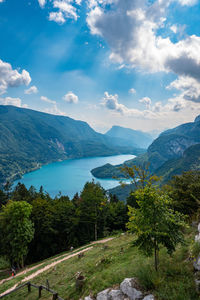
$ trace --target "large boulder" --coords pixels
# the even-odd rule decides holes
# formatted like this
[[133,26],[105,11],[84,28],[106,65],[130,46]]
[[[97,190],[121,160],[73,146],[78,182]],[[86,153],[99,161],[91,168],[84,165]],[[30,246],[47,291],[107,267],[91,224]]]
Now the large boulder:
[[111,296],[109,295],[110,289],[105,289],[107,290],[104,290],[98,293],[96,299],[97,300],[111,300]]
[[155,299],[153,295],[151,294],[152,295],[148,295],[143,298],[143,300],[154,300]]
[[124,300],[125,297],[121,290],[111,290],[109,293],[110,299],[113,300]]
[[142,299],[142,293],[138,288],[138,284],[136,279],[134,278],[126,278],[120,285],[120,290],[131,300],[135,300]]

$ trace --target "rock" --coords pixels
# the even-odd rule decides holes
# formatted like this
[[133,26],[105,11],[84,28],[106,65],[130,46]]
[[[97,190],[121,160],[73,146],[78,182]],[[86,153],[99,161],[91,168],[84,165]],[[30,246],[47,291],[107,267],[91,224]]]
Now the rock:
[[195,279],[196,291],[199,292],[200,290],[200,280]]
[[199,242],[200,244],[200,234],[196,235],[195,236],[195,242]]
[[111,300],[124,300],[125,297],[124,296],[122,292],[120,291],[122,290],[111,290],[109,293],[109,295]]
[[103,291],[98,293],[96,299],[97,300],[110,300],[111,298],[109,294],[110,289],[107,289]]
[[194,260],[193,265],[195,270],[200,271],[200,256],[199,256]]
[[200,222],[198,225],[198,231],[200,234]]
[[142,292],[137,289],[138,284],[135,278],[126,278],[120,285],[120,289],[124,294],[128,296],[130,300],[133,300],[142,299]]
[[143,300],[154,300],[155,299],[153,295],[151,294],[152,295],[148,295],[143,298]]
[[92,300],[94,299],[90,297],[92,296],[88,296],[83,299],[85,300]]

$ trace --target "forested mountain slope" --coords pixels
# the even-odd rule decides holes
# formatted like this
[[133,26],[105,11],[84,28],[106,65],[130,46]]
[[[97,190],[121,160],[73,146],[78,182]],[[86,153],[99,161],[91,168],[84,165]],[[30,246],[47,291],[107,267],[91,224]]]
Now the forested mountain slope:
[[13,107],[15,106],[0,106],[0,185],[8,179],[13,179],[24,173],[40,166],[40,165],[63,159],[96,156],[121,154],[125,153],[136,154],[141,151],[130,146],[118,146],[117,139],[106,136],[95,131],[85,122],[72,119],[68,117],[52,115],[28,109]]
[[[199,169],[200,151],[200,116],[198,116],[194,122],[186,123],[169,130],[165,131],[156,139],[153,142],[148,148],[146,154],[143,154],[132,160],[125,163],[130,166],[134,164],[139,165],[149,164],[150,171],[164,177],[164,182],[172,177],[173,175],[182,173],[184,171]],[[92,170],[92,174],[97,177],[102,178],[106,178],[114,176],[112,175],[119,176],[121,175],[120,166],[112,166],[106,165]]]

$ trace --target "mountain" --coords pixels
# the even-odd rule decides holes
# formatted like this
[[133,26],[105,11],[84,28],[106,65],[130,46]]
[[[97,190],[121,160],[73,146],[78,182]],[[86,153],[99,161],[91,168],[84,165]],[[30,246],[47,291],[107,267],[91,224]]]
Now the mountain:
[[[200,169],[200,116],[197,116],[194,122],[186,123],[169,130],[164,131],[147,149],[147,153],[141,155],[132,160],[125,163],[130,166],[134,164],[139,165],[149,164],[149,167],[151,172],[163,177],[163,182],[165,182],[173,176],[173,175],[182,173],[183,171],[187,171],[193,169]],[[110,166],[107,165],[94,169],[91,171],[94,176],[100,178],[112,178],[113,174],[117,177],[121,176],[120,166]]]
[[160,167],[164,163],[169,160],[182,157],[185,150],[191,146],[200,143],[200,116],[198,116],[194,122],[183,124],[177,127],[163,132],[149,147],[147,151],[148,155],[148,160],[150,163],[152,171]]
[[7,179],[12,180],[29,171],[51,162],[71,158],[75,158],[95,156],[111,155],[127,153],[134,154],[142,153],[141,151],[130,146],[117,146],[117,139],[96,132],[85,122],[76,120],[63,116],[56,116],[28,109],[11,106],[0,106],[0,184],[3,184]]
[[191,146],[184,151],[183,155],[179,158],[175,158],[166,162],[159,168],[155,171],[158,176],[162,176],[163,178],[162,182],[164,183],[168,181],[172,176],[180,174],[186,171],[193,170],[200,170],[200,144],[196,144]]
[[140,148],[145,148],[145,149],[152,143],[153,139],[153,137],[149,134],[144,132],[118,126],[114,126],[104,135],[111,137],[117,138],[121,140],[121,145],[125,145],[124,144],[135,147]]

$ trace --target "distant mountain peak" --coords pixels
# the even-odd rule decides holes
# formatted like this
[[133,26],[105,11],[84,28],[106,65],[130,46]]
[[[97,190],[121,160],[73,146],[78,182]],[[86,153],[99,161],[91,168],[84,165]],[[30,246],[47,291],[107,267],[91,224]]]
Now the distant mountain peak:
[[137,147],[142,148],[146,148],[152,143],[153,139],[153,138],[150,134],[139,130],[135,130],[130,128],[123,127],[115,125],[113,125],[112,128],[105,133],[106,136],[110,136],[111,137],[120,139],[127,144]]

